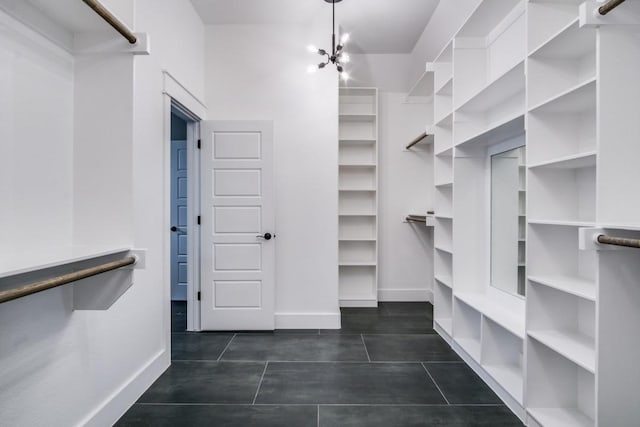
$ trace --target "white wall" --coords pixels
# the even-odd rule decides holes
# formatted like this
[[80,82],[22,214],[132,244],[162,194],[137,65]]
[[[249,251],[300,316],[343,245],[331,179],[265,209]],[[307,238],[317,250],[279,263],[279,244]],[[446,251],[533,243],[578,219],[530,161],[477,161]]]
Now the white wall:
[[[68,286],[4,304],[0,308],[0,418],[5,425],[19,426],[111,425],[169,365],[169,283],[165,271],[165,238],[163,217],[167,196],[165,189],[162,69],[167,69],[192,91],[203,98],[204,27],[188,0],[114,0],[106,2],[126,22],[138,31],[149,32],[153,44],[151,57],[85,58],[73,62],[73,75],[68,60],[53,63],[47,52],[21,45],[19,55],[9,48],[10,62],[0,61],[0,106],[2,114],[0,149],[3,161],[24,168],[26,179],[21,179],[20,171],[12,168],[1,177],[21,181],[12,187],[1,186],[3,198],[26,219],[17,225],[15,234],[3,233],[2,243],[11,246],[22,241],[26,231],[42,230],[42,242],[59,236],[59,244],[89,242],[93,244],[125,242],[147,250],[146,269],[135,271],[133,286],[107,311],[73,311],[73,289]],[[88,93],[95,97],[93,108],[106,113],[104,125],[91,129],[95,122],[79,109],[91,104]],[[21,84],[8,87],[6,75],[20,75]],[[8,37],[0,38],[0,55],[7,55]],[[72,110],[86,121],[71,122]],[[35,110],[40,121],[26,121]],[[13,203],[14,194],[4,194],[12,191],[25,202]],[[83,182],[71,182],[75,171]],[[86,77],[96,67],[92,84]],[[19,133],[20,140],[4,138]],[[91,157],[90,167],[80,165]],[[37,208],[46,204],[43,216]],[[40,239],[30,239],[32,247]]]
[[377,87],[380,92],[404,92],[408,91],[408,82],[411,59],[411,55],[407,54],[350,54],[351,61],[346,67],[351,79],[346,83],[341,80],[341,86],[364,87]]
[[[304,49],[308,43],[318,44],[326,38],[326,29],[322,25],[290,26],[231,25],[207,27],[206,44],[206,62],[208,118],[212,120],[274,120],[276,206],[276,328],[337,328],[340,324],[338,305],[338,196],[337,187],[338,169],[337,72],[330,67],[310,76],[305,70],[316,58]],[[319,16],[319,24],[326,23],[327,16]]]
[[433,145],[421,143],[406,151],[405,146],[424,130],[432,112],[431,105],[406,101],[406,93],[381,93],[379,98],[380,131],[379,146],[379,184],[380,188],[379,221],[380,248],[379,253],[379,297],[381,301],[419,301],[432,300],[433,254],[433,228],[401,222],[407,214],[423,214],[434,208],[433,185]]
[[35,244],[48,246],[71,243],[71,215],[73,207],[72,190],[73,138],[73,59],[68,53],[37,37],[32,39],[27,31],[19,31],[22,26],[0,11],[0,198],[2,206],[0,210],[0,252],[2,258]]
[[347,83],[341,82],[341,86],[360,86],[379,88],[379,284],[379,301],[432,301],[433,253],[433,229],[404,223],[402,219],[408,214],[423,214],[434,208],[432,147],[428,144],[419,144],[409,151],[404,150],[405,146],[425,129],[432,120],[433,111],[428,99],[414,97],[409,101],[406,93],[416,80],[408,82],[412,55],[404,54],[353,54],[348,70],[352,78]]

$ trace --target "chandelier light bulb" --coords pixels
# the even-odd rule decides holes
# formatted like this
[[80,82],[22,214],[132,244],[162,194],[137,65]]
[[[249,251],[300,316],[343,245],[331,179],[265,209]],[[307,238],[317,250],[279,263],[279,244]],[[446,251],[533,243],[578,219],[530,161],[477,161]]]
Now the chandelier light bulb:
[[322,69],[331,64],[335,66],[338,72],[344,80],[349,80],[349,75],[344,72],[344,64],[350,62],[350,57],[344,50],[344,45],[349,39],[349,34],[345,33],[341,35],[339,44],[337,41],[336,33],[335,4],[343,0],[324,0],[328,3],[332,3],[332,25],[331,44],[330,49],[321,49],[312,44],[308,45],[307,48],[308,52],[319,54],[324,60],[316,67],[310,65],[307,69],[309,73],[313,73],[320,69]]
[[310,74],[315,73],[318,69],[319,68],[315,65],[309,65],[307,68],[307,72]]
[[344,71],[340,73],[340,77],[341,77],[343,81],[348,81],[350,79],[350,75],[346,72],[345,73]]

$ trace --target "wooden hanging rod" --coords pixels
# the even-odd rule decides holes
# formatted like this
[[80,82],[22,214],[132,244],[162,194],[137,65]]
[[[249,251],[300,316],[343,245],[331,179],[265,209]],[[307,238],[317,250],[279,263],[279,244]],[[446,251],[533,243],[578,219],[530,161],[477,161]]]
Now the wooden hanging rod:
[[602,234],[597,236],[597,242],[603,244],[607,244],[611,245],[628,247],[633,248],[640,248],[640,239],[634,239],[615,237],[604,235]]
[[416,215],[408,215],[405,220],[408,222],[416,222],[425,223],[426,221],[426,216]]
[[625,1],[626,0],[611,0],[599,7],[598,10],[601,15],[605,15],[607,14]]
[[73,282],[110,271],[126,266],[134,264],[137,260],[135,256],[131,256],[123,259],[102,264],[92,267],[73,272],[32,283],[8,290],[0,291],[0,303],[6,302],[46,290],[61,286]]
[[430,136],[425,132],[424,132],[421,134],[406,146],[406,148],[407,150],[411,148],[420,142],[428,136]]
[[92,9],[110,25],[119,33],[132,44],[137,44],[137,38],[129,28],[116,17],[108,10],[97,0],[81,0],[86,4]]

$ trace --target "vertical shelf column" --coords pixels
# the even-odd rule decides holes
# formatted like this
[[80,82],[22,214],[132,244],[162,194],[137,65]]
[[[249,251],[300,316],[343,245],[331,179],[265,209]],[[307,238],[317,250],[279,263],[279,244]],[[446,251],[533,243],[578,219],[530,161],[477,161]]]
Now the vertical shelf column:
[[451,41],[443,49],[434,62],[434,166],[435,200],[434,257],[434,328],[447,340],[451,340],[453,329],[453,180],[453,107],[452,101],[453,91],[453,45]]
[[378,257],[378,105],[377,88],[340,88],[339,121],[339,289],[340,307],[377,307]]
[[527,411],[532,425],[555,426],[594,426],[596,409],[596,259],[594,251],[580,251],[578,245],[579,227],[593,225],[596,220],[597,117],[599,106],[597,100],[597,45],[595,28],[579,27],[578,11],[581,1],[575,0],[528,1],[527,116],[527,221],[527,351],[526,381]]

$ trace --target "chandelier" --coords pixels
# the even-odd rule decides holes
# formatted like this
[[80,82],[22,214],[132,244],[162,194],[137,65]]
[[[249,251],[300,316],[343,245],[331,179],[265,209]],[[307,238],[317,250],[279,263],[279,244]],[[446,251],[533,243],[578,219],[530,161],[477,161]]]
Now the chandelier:
[[324,68],[331,63],[335,65],[337,70],[343,80],[349,80],[349,75],[344,69],[344,64],[348,63],[350,59],[348,55],[344,50],[345,45],[349,39],[349,34],[343,34],[338,44],[336,46],[335,21],[335,4],[340,2],[343,0],[324,0],[328,3],[332,3],[333,12],[332,35],[331,50],[319,49],[313,45],[308,45],[308,50],[313,53],[316,53],[322,56],[327,60],[322,62],[317,65],[310,65],[308,68],[308,72],[313,73],[320,69]]

